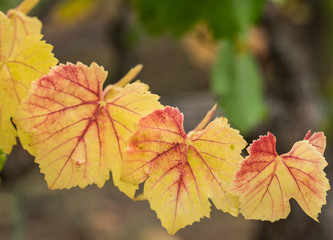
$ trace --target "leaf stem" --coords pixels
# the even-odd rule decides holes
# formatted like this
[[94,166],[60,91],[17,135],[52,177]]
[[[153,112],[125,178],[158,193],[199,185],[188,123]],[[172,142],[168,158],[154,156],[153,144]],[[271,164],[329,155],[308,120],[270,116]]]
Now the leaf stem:
[[134,67],[135,68],[130,69],[128,73],[122,78],[117,82],[113,85],[120,87],[124,87],[127,84],[131,82],[140,72],[142,70],[143,66],[142,64],[139,64]]
[[40,0],[24,0],[17,8],[16,6],[16,10],[20,11],[26,14],[27,14],[38,4]]
[[200,131],[204,129],[211,119],[215,112],[217,106],[216,102],[215,104],[209,112],[207,112],[207,113],[200,123],[192,130],[193,132],[198,131]]

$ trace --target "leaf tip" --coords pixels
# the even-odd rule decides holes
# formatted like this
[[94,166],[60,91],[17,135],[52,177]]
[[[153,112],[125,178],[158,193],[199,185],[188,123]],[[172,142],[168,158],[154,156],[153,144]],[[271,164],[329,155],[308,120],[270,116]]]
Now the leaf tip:
[[312,134],[310,129],[305,136],[304,139],[304,140],[308,140],[311,136]]
[[305,134],[304,140],[308,140],[311,145],[316,148],[316,150],[322,154],[323,155],[325,151],[326,145],[326,137],[323,132],[316,132],[312,134],[310,129],[306,135]]
[[143,64],[138,64],[133,68],[132,69],[139,73],[140,72],[141,72],[143,68]]
[[252,154],[263,149],[264,148],[273,154],[277,154],[275,149],[276,145],[276,138],[272,133],[268,132],[267,131],[267,135],[261,135],[260,134],[259,139],[255,140],[248,146],[247,150],[249,154]]

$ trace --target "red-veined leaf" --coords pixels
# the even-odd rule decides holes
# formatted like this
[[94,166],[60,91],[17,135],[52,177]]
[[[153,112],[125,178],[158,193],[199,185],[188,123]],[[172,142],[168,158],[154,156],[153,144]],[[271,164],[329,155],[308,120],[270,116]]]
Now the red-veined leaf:
[[41,172],[45,174],[45,179],[51,189],[64,188],[70,188],[77,185],[82,188],[89,184],[95,183],[101,188],[109,177],[110,170],[112,171],[114,183],[121,191],[125,192],[128,196],[133,197],[137,186],[132,184],[120,181],[120,169],[128,139],[135,130],[137,121],[154,110],[161,107],[158,101],[158,96],[149,93],[147,85],[137,82],[121,86],[126,83],[112,85],[104,93],[102,87],[107,75],[103,68],[93,62],[89,67],[81,63],[74,65],[69,63],[52,69],[50,73],[32,84],[32,89],[29,95],[20,108],[16,122],[28,132],[35,132],[32,143],[36,151],[36,162],[40,165]]
[[306,140],[296,142],[289,152],[279,156],[275,150],[276,142],[275,136],[268,132],[268,136],[261,136],[259,140],[254,141],[248,148],[249,156],[242,162],[241,167],[235,176],[233,183],[233,193],[240,195],[241,208],[241,212],[246,219],[256,219],[274,221],[287,217],[290,211],[290,206],[289,202],[290,198],[294,198],[300,205],[305,212],[312,218],[317,221],[317,217],[321,210],[322,205],[326,204],[326,191],[330,189],[329,183],[325,176],[323,170],[327,163],[321,153],[312,144],[317,143],[316,139],[320,135],[320,147],[323,143],[322,141],[323,133],[314,133],[311,138],[311,133],[306,136]]
[[163,225],[171,235],[179,229],[210,215],[210,198],[217,208],[236,216],[239,209],[239,203],[237,197],[229,193],[229,187],[233,174],[238,169],[238,163],[242,158],[240,154],[246,143],[237,130],[231,129],[225,118],[217,118],[205,127],[213,112],[210,112],[198,127],[193,131],[186,135],[183,129],[183,115],[176,109],[169,106],[162,110],[157,110],[139,121],[137,130],[130,140],[125,162],[123,160],[122,179],[137,184],[144,182],[144,194],[147,198],[152,209],[155,210]]

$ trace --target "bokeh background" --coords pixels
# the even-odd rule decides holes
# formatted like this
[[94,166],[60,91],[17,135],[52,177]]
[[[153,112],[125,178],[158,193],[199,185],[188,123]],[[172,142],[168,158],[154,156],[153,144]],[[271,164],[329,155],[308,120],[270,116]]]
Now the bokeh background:
[[[221,0],[200,1],[186,0],[42,0],[30,15],[39,17],[43,24],[44,39],[54,46],[54,53],[61,63],[81,61],[87,65],[94,61],[109,71],[108,83],[116,82],[132,67],[141,62],[145,67],[138,77],[150,86],[151,91],[160,95],[162,104],[178,107],[185,115],[185,130],[190,131],[216,102],[220,103],[217,115],[227,116],[234,127],[239,129],[249,143],[270,131],[277,137],[279,154],[289,151],[294,142],[303,139],[307,131],[325,131],[327,139],[326,159],[329,165],[325,170],[329,179],[333,179],[333,2],[329,0],[245,0],[241,1]],[[204,219],[179,231],[175,236],[169,236],[146,201],[133,202],[120,192],[108,181],[102,189],[90,186],[83,190],[76,188],[69,190],[49,190],[32,157],[17,145],[7,160],[1,173],[0,200],[0,239],[62,239],[67,240],[140,239],[144,240],[191,239],[333,239],[333,194],[328,192],[327,205],[323,206],[318,223],[309,218],[300,208],[295,201],[291,200],[292,210],[287,220],[281,220],[275,223],[246,220],[241,216],[235,218],[213,208],[210,219]],[[1,0],[0,9],[4,12],[18,5],[20,0]]]

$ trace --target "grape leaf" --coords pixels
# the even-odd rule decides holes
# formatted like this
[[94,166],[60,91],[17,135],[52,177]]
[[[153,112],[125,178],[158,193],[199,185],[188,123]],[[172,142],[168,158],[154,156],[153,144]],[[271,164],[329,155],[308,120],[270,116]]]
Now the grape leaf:
[[[241,206],[240,210],[246,219],[256,219],[274,221],[287,217],[290,211],[289,199],[294,198],[305,212],[312,218],[317,221],[318,214],[321,210],[322,205],[326,204],[326,192],[331,188],[323,170],[327,163],[322,154],[325,138],[323,133],[314,133],[313,135],[309,132],[303,141],[296,142],[290,151],[286,154],[278,155],[275,150],[276,142],[275,136],[269,133],[265,136],[262,136],[248,147],[249,156],[241,163],[241,167],[236,174],[232,184],[233,192],[240,195]],[[319,149],[314,145],[318,143]]]
[[183,115],[175,108],[167,107],[162,110],[157,110],[139,121],[137,131],[130,139],[126,154],[126,158],[122,166],[122,179],[137,184],[144,182],[144,194],[150,203],[151,208],[155,210],[163,225],[171,235],[178,230],[210,214],[210,198],[217,208],[236,216],[238,215],[239,205],[238,198],[229,193],[228,187],[232,179],[233,174],[238,168],[238,162],[243,159],[240,154],[246,143],[237,130],[230,128],[226,118],[218,118],[211,122],[205,127],[213,112],[209,112],[197,128],[186,135],[183,129]]
[[19,109],[16,123],[25,130],[29,132],[35,132],[31,143],[36,150],[36,161],[39,165],[42,173],[43,173],[50,189],[70,188],[77,185],[83,188],[89,184],[96,183],[98,187],[102,187],[112,171],[114,183],[122,191],[133,198],[137,186],[120,181],[120,169],[126,146],[126,141],[135,130],[138,119],[161,107],[158,101],[158,96],[148,93],[148,86],[139,82],[122,86],[127,83],[121,80],[117,84],[108,87],[103,93],[102,87],[107,75],[103,68],[93,62],[89,67],[81,63],[76,65],[69,63],[65,65],[61,65],[52,69],[49,74],[34,82],[28,96]]
[[[15,114],[20,103],[25,98],[30,87],[31,82],[39,78],[44,74],[48,73],[50,67],[57,64],[57,60],[53,57],[52,50],[53,47],[41,40],[42,36],[39,35],[41,26],[40,22],[35,18],[31,18],[26,16],[21,12],[17,10],[10,10],[8,13],[9,18],[0,11],[0,146],[6,154],[10,153],[12,148],[16,143],[16,139],[17,133],[11,121],[11,119]],[[25,136],[22,145],[32,152],[27,145],[29,138]],[[25,135],[22,131],[20,135]]]

